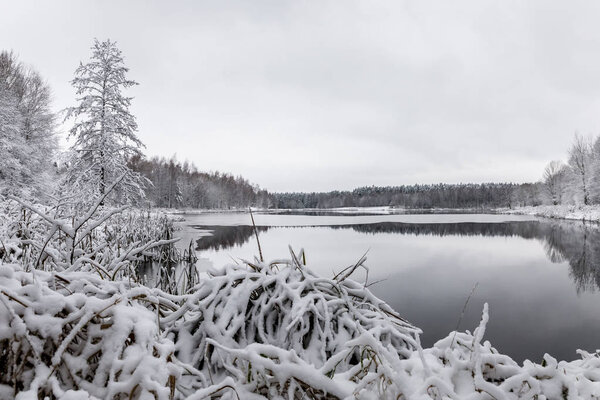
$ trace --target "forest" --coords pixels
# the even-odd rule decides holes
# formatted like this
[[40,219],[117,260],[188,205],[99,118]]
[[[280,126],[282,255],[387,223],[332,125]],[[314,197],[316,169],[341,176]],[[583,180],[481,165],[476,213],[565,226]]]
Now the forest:
[[273,193],[274,204],[275,208],[324,208],[388,206],[411,209],[451,208],[462,209],[489,209],[505,207],[528,206],[533,206],[541,204],[543,200],[540,193],[542,188],[540,184],[485,183],[481,184],[459,184],[411,185],[379,187],[373,186],[358,188],[352,191],[335,191],[323,193]]

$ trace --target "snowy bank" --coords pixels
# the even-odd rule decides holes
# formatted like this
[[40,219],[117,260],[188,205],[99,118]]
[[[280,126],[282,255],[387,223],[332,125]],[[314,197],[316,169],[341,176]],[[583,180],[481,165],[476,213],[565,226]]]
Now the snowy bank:
[[577,220],[591,222],[600,222],[600,205],[590,205],[586,206],[580,205],[544,205],[542,206],[534,206],[520,207],[513,209],[498,209],[497,211],[501,213],[508,214],[526,215],[539,216],[549,218],[560,219]]
[[561,363],[547,355],[541,365],[527,361],[522,365],[499,353],[483,338],[488,317],[487,304],[480,324],[473,333],[452,333],[426,350],[419,345],[419,330],[404,320],[362,285],[348,278],[360,262],[332,279],[318,277],[301,261],[304,257],[292,253],[292,259],[269,263],[255,262],[225,267],[202,275],[199,284],[186,295],[174,295],[126,281],[109,281],[85,272],[26,272],[14,264],[0,265],[0,398],[34,399],[45,396],[61,399],[129,398],[136,399],[291,399],[302,398],[325,399],[591,399],[600,397],[600,357],[580,351],[581,360]]

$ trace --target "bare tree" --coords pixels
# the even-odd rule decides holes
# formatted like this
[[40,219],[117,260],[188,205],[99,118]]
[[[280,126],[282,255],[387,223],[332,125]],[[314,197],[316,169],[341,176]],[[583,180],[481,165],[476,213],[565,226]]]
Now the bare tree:
[[592,172],[591,161],[592,163],[592,141],[590,137],[585,137],[575,133],[574,141],[569,151],[569,166],[573,176],[573,186],[576,192],[580,194],[584,205],[590,204],[590,183]]
[[7,193],[14,193],[21,183],[25,168],[24,159],[26,159],[26,151],[24,141],[20,133],[20,128],[22,124],[22,118],[18,111],[16,101],[9,90],[7,90],[5,85],[0,80],[0,194]]
[[562,196],[564,189],[564,182],[566,174],[566,166],[561,161],[553,160],[545,168],[543,176],[544,190],[549,197],[553,205],[561,204],[562,200]]
[[600,136],[596,137],[592,147],[591,154],[592,159],[591,162],[591,166],[592,170],[591,175],[591,182],[590,193],[592,198],[592,202],[596,203],[600,203]]
[[[1,51],[0,59],[0,94],[3,110],[3,119],[10,119],[8,115],[10,108],[14,113],[12,122],[3,121],[0,128],[4,131],[1,140],[5,142],[2,150],[6,153],[0,157],[4,159],[11,159],[13,163],[10,174],[13,179],[11,186],[14,193],[22,193],[35,191],[39,194],[49,191],[49,184],[52,180],[50,173],[53,160],[57,147],[57,139],[55,133],[55,117],[50,108],[51,100],[51,92],[49,87],[35,70],[19,62],[14,53],[7,51]],[[12,138],[6,132],[9,128],[13,130]]]

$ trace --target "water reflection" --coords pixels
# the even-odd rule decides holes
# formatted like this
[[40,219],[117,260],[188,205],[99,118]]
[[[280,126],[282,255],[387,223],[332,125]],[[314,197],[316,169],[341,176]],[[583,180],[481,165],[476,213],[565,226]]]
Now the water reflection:
[[[517,221],[501,223],[449,223],[437,224],[421,223],[417,224],[390,222],[348,225],[333,225],[328,228],[343,230],[351,229],[357,232],[370,234],[393,233],[404,235],[456,236],[515,237],[540,241],[545,249],[546,255],[551,262],[556,263],[569,262],[569,276],[574,283],[578,294],[587,291],[592,292],[600,288],[600,227],[595,224],[587,224],[569,221],[539,221]],[[196,250],[224,250],[243,245],[253,238],[254,232],[252,226],[243,225],[229,226],[195,225],[194,228],[211,232],[211,236],[204,236],[196,240]],[[258,232],[265,232],[272,228],[265,226],[258,226]]]
[[[196,251],[211,249],[214,250],[226,250],[230,248],[244,244],[254,235],[254,228],[251,226],[202,226],[194,225],[193,227],[199,230],[210,232],[210,235],[204,236],[196,240]],[[270,227],[260,226],[256,228],[259,232],[266,232]]]

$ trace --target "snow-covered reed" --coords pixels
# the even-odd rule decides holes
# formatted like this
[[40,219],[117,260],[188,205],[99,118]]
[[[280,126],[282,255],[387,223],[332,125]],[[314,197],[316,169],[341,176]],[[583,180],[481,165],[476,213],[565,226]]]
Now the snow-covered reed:
[[40,395],[60,398],[70,390],[79,390],[99,398],[142,398],[145,393],[158,398],[202,398],[199,393],[209,394],[230,387],[233,396],[262,395],[270,398],[279,396],[294,398],[306,395],[319,398],[345,398],[362,391],[383,393],[399,383],[392,381],[393,364],[419,350],[418,331],[362,286],[345,276],[334,279],[324,279],[317,276],[294,257],[294,261],[282,261],[231,266],[203,276],[199,284],[189,294],[178,296],[123,281],[114,282],[83,272],[25,272],[15,264],[0,266],[0,318],[1,322],[0,339],[3,393],[13,392],[23,398]]
[[7,262],[20,263],[26,270],[37,269],[52,271],[93,271],[103,278],[110,279],[137,278],[137,266],[144,263],[155,262],[164,267],[180,260],[180,256],[174,244],[177,240],[174,236],[173,222],[165,215],[139,210],[131,210],[126,207],[115,208],[101,206],[102,198],[86,210],[65,209],[60,206],[46,206],[29,204],[13,197],[12,201],[1,202],[0,206],[4,212],[4,217],[0,221],[0,260]]
[[[174,316],[180,319],[169,325],[166,333],[176,344],[178,359],[192,366],[215,383],[231,376],[245,390],[269,397],[308,398],[345,398],[363,390],[381,394],[400,383],[392,379],[395,364],[419,349],[418,335],[420,331],[399,316],[385,303],[375,297],[362,285],[341,274],[337,279],[326,279],[318,276],[300,261],[303,257],[291,253],[291,259],[265,263],[257,262],[210,271],[188,297]],[[209,381],[200,383],[199,389]],[[166,317],[167,322],[175,317]]]
[[210,271],[202,275],[199,283],[187,294],[175,295],[127,281],[111,281],[87,272],[68,272],[25,271],[17,264],[0,264],[0,398],[34,399],[43,397],[69,399],[109,398],[158,399],[458,399],[600,399],[600,357],[580,351],[581,360],[560,363],[546,354],[541,365],[527,361],[521,366],[482,340],[489,316],[486,304],[481,323],[473,333],[452,333],[428,349],[421,349],[418,338],[420,331],[399,316],[366,288],[345,275],[332,279],[319,277],[300,261],[303,257],[292,254],[291,259],[269,263],[253,262]]
[[0,269],[0,364],[1,398],[35,399],[44,397],[73,399],[86,398],[156,398],[167,399],[172,391],[173,381],[179,370],[172,362],[174,344],[162,338],[154,308],[161,305],[149,290],[103,280],[88,273],[48,273],[43,271],[25,272],[15,265],[2,265]]

